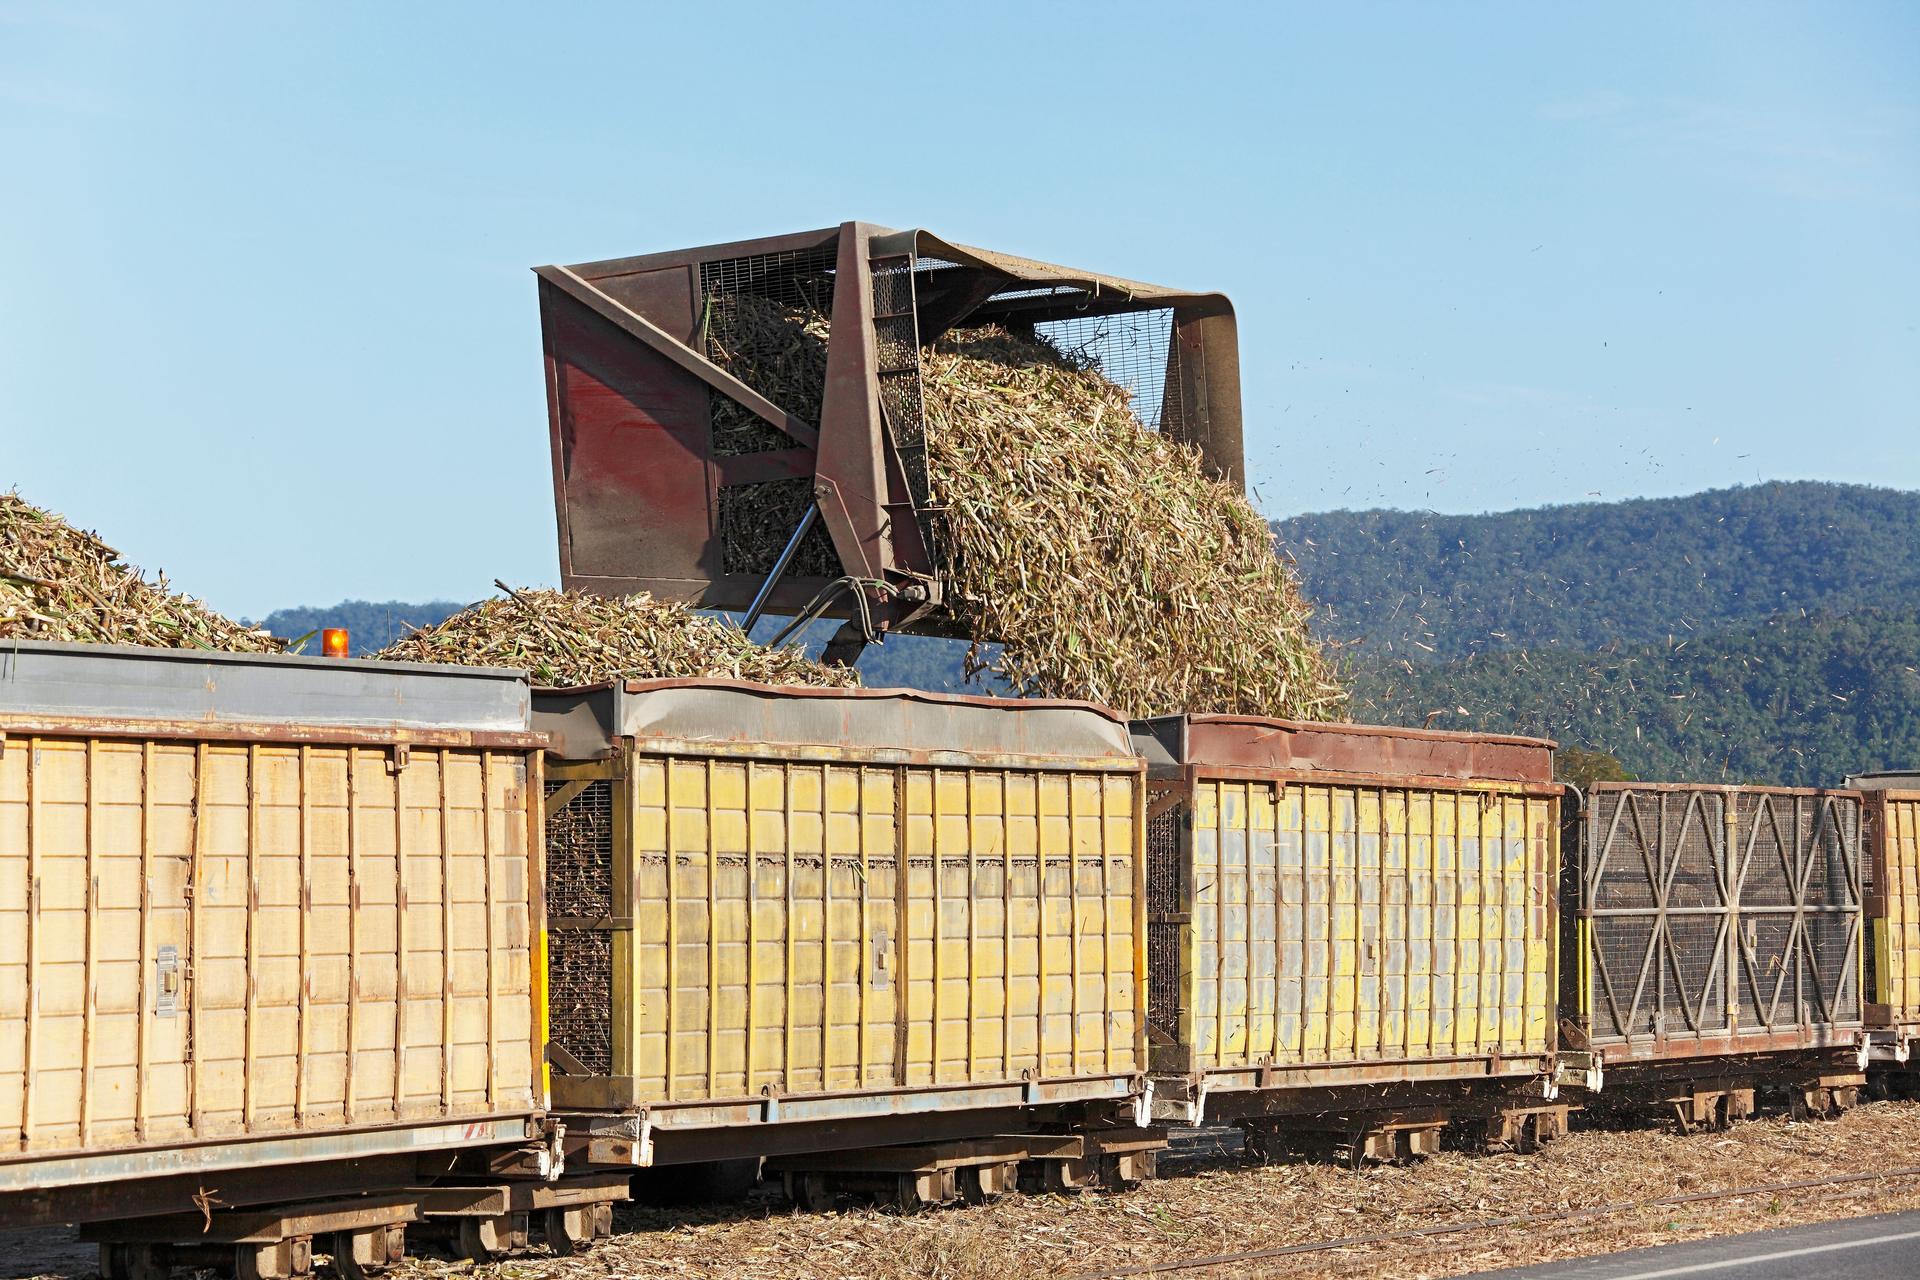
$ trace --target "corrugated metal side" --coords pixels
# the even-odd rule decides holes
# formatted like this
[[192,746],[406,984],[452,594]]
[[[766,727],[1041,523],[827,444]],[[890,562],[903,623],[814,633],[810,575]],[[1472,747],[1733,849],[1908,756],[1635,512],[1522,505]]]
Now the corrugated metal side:
[[1138,771],[1026,771],[867,765],[852,761],[665,757],[636,752],[627,759],[631,927],[614,952],[632,967],[615,992],[631,992],[631,1047],[616,1050],[615,1075],[631,1077],[631,1101],[644,1104],[996,1081],[1135,1073],[1143,1068],[1142,947],[1136,929]]
[[1471,789],[1200,778],[1194,788],[1187,1007],[1180,1024],[1195,1069],[1528,1055],[1547,1053],[1552,1023],[1552,895],[1558,872],[1557,798],[1496,786]]
[[0,1148],[35,1154],[234,1138],[295,1135],[537,1109],[533,951],[535,873],[527,797],[539,759],[523,753],[413,747],[402,769],[386,748],[13,735],[0,753]]
[[1880,791],[1867,794],[1874,884],[1868,902],[1872,935],[1872,985],[1869,997],[1876,1022],[1897,1024],[1920,1022],[1920,791]]

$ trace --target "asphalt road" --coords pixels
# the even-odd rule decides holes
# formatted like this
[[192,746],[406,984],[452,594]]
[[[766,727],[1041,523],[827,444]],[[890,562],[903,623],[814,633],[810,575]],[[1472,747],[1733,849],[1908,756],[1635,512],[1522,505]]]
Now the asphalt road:
[[1667,1277],[1736,1277],[1743,1280],[1899,1280],[1920,1276],[1920,1210],[1673,1244],[1590,1258],[1478,1273],[1503,1280],[1663,1280]]

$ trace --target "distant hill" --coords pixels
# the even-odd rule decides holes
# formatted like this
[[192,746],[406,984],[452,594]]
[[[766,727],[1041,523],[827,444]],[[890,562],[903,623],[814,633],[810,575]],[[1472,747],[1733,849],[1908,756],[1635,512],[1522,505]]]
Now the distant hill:
[[1327,512],[1275,522],[1276,534],[1299,565],[1304,590],[1322,611],[1321,632],[1362,651],[1435,662],[1502,647],[1598,649],[1609,644],[1643,644],[1790,613],[1840,614],[1863,608],[1920,607],[1920,493],[1814,482],[1789,482],[1711,491],[1687,497],[1573,505],[1469,516],[1397,511]]
[[1618,646],[1600,653],[1564,649],[1492,650],[1446,664],[1399,663],[1365,670],[1356,684],[1357,715],[1385,722],[1532,734],[1612,754],[1637,778],[1832,786],[1854,771],[1912,766],[1920,760],[1920,607],[1896,613],[1869,609],[1843,615],[1791,615],[1666,642]]

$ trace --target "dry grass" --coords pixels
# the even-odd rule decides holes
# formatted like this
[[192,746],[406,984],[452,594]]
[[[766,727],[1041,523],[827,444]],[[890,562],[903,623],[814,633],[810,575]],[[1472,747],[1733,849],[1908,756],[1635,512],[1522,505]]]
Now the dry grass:
[[848,686],[859,683],[853,671],[817,664],[793,648],[773,649],[753,643],[733,624],[645,595],[610,597],[546,590],[521,590],[480,602],[433,627],[418,629],[372,656],[385,659],[529,669],[538,685],[568,687],[622,679],[681,678],[733,678],[785,685]]
[[195,599],[171,591],[163,574],[151,583],[94,534],[74,527],[59,516],[26,502],[15,493],[0,493],[0,638],[246,652],[279,652],[285,643],[264,632],[252,630],[218,614]]
[[[1920,1104],[1888,1103],[1861,1108],[1834,1122],[1763,1121],[1687,1138],[1657,1130],[1577,1133],[1533,1156],[1443,1156],[1407,1167],[1352,1173],[1326,1166],[1255,1166],[1233,1151],[1167,1162],[1169,1175],[1124,1195],[1016,1196],[980,1209],[948,1209],[905,1218],[858,1207],[827,1215],[797,1215],[771,1194],[731,1211],[620,1210],[616,1238],[582,1259],[564,1260],[535,1256],[474,1269],[475,1280],[576,1280],[636,1276],[901,1280],[906,1277],[977,1277],[988,1280],[1081,1274],[1156,1262],[1518,1214],[1554,1213],[1608,1204],[1920,1164]],[[1636,1210],[1570,1222],[1500,1229],[1235,1264],[1181,1276],[1443,1276],[1697,1237],[1920,1206],[1920,1180],[1906,1179]],[[445,1273],[455,1265],[415,1261],[413,1275]]]

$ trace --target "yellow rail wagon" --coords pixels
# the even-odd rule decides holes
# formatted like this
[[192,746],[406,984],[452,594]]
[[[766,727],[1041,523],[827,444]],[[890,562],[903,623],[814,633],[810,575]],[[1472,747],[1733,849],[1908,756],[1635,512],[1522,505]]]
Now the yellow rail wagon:
[[1524,1147],[1564,1130],[1566,1108],[1554,1100],[1555,950],[1560,788],[1550,780],[1552,743],[1530,739],[1217,715],[1188,715],[1137,722],[1133,732],[1149,767],[1147,911],[1152,967],[1149,1022],[1158,1108],[1170,1118],[1235,1122],[1263,1154],[1333,1154],[1355,1161],[1432,1152],[1449,1121],[1469,1130],[1474,1141]]
[[[528,730],[530,689],[522,672],[22,642],[0,648],[0,1223],[84,1220],[190,1210],[197,1238],[219,1222],[218,1207],[412,1184],[467,1149],[522,1149],[541,1137],[541,985],[534,934],[540,916],[539,739]],[[271,1249],[242,1266],[265,1274],[292,1264]]]
[[1876,1068],[1912,1071],[1917,1065],[1912,1048],[1920,1036],[1920,771],[1886,771],[1849,777],[1846,787],[1862,792],[1864,805],[1865,857],[1863,871],[1865,908],[1868,936],[1865,952],[1865,1019],[1871,1035],[1871,1059]]
[[535,725],[554,737],[546,792],[553,1102],[585,1160],[644,1165],[772,1155],[803,1202],[830,1194],[829,1182],[878,1178],[913,1202],[1004,1191],[1022,1161],[1037,1161],[1062,1184],[1099,1174],[1124,1180],[1159,1136],[1142,1128],[1145,1057],[1140,832],[1141,771],[1122,720],[1092,705],[952,697],[907,691],[778,688],[726,681],[654,681],[535,693]]
[[1864,855],[1861,793],[1854,791],[1631,782],[1595,784],[1569,817],[1575,857],[1569,892],[1566,986],[1562,1003],[1567,1051],[1587,1057],[1602,1100],[1669,1108],[1683,1130],[1699,1125],[1720,1126],[1751,1115],[1763,1093],[1782,1093],[1795,1111],[1829,1113],[1851,1105],[1864,1081],[1865,1041],[1861,987]]

